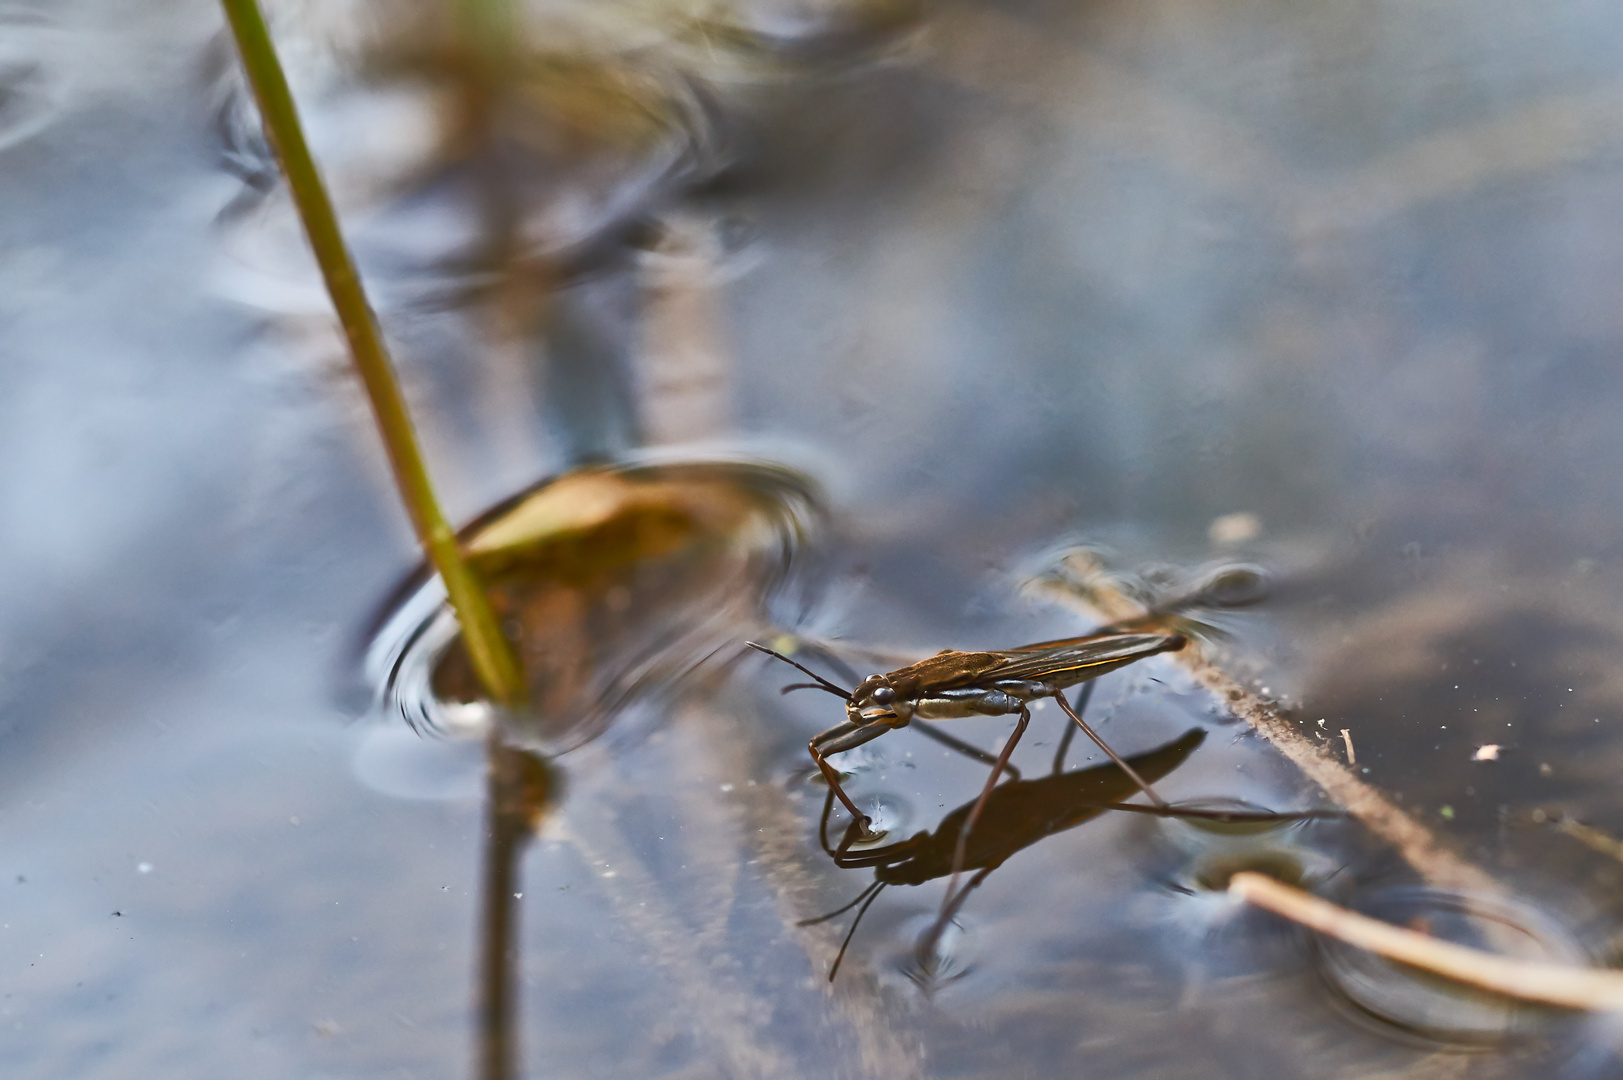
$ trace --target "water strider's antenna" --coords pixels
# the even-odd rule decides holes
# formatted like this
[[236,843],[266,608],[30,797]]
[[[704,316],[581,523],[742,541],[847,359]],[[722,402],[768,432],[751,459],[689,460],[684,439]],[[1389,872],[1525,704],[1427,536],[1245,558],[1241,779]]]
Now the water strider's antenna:
[[752,641],[744,642],[749,647],[790,664],[816,681],[812,684],[795,684],[784,688],[783,692],[787,693],[791,690],[805,688],[821,689],[834,694],[848,702],[853,700],[852,693],[843,689],[794,660],[777,651]]

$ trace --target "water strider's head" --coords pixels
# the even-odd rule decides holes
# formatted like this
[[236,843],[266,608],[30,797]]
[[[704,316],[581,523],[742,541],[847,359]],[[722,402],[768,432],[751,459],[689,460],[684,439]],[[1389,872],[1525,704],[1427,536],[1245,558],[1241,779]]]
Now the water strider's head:
[[911,720],[915,705],[910,696],[898,691],[885,674],[873,674],[862,681],[853,691],[847,706],[848,720],[861,725],[880,723],[901,727]]

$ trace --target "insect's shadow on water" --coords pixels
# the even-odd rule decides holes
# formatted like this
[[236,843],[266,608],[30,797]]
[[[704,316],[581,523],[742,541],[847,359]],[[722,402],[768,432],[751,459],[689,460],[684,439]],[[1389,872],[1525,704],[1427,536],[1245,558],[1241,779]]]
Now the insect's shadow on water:
[[[1114,762],[1068,772],[1063,771],[1063,746],[1051,774],[1031,779],[1013,776],[993,788],[964,844],[961,871],[971,873],[969,880],[950,895],[941,914],[919,939],[915,951],[916,966],[908,975],[927,989],[968,973],[966,969],[949,974],[948,937],[957,915],[974,890],[1011,857],[1042,840],[1081,825],[1111,810],[1222,822],[1281,822],[1333,815],[1318,811],[1290,813],[1181,806],[1160,807],[1122,801],[1139,793],[1138,783]],[[874,880],[852,902],[800,925],[822,923],[858,909],[827,977],[833,981],[865,913],[888,885],[918,885],[953,875],[956,852],[965,824],[979,799],[968,801],[945,815],[933,831],[920,831],[908,839],[877,847],[860,847],[860,822],[851,822],[837,846],[830,841],[827,829],[835,798],[831,789],[825,797],[818,838],[824,851],[841,869],[874,869]],[[1207,732],[1195,727],[1174,741],[1126,759],[1135,772],[1154,783],[1182,765],[1204,741]]]

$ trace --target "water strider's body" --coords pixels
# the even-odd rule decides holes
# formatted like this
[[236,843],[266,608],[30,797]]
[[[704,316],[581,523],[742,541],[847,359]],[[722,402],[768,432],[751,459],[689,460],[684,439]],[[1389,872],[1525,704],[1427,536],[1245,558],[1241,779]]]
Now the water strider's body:
[[1020,718],[995,766],[988,788],[995,783],[1029,720],[1029,702],[1051,696],[1073,720],[1157,805],[1165,804],[1143,780],[1103,742],[1070,706],[1063,693],[1068,688],[1148,656],[1182,648],[1186,642],[1182,634],[1109,631],[1086,636],[1038,643],[1009,650],[969,652],[949,650],[891,672],[871,675],[848,693],[783,655],[750,642],[752,647],[787,661],[818,681],[800,686],[823,689],[846,699],[846,720],[818,734],[809,743],[809,751],[835,794],[855,819],[866,825],[868,820],[843,790],[827,756],[852,749],[916,719],[934,720],[1018,714]]
[[[1042,643],[1006,650],[971,652],[945,650],[924,660],[889,673],[871,675],[855,688],[847,705],[847,723],[859,729],[878,722],[900,728],[914,718],[933,720],[1016,713],[1029,703],[1153,654],[1182,648],[1186,640],[1181,635],[1156,633],[1109,633]],[[824,753],[838,752],[825,746]]]

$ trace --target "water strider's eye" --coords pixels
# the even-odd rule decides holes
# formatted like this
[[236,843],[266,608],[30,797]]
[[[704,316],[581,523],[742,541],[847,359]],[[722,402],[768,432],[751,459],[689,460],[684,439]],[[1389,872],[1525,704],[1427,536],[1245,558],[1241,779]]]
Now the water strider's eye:
[[894,702],[896,697],[896,692],[892,687],[886,686],[882,686],[873,691],[871,698],[875,703],[888,706]]

